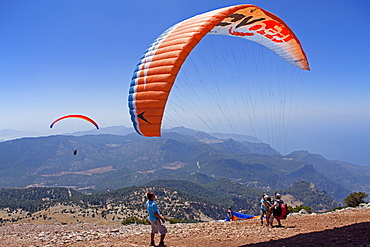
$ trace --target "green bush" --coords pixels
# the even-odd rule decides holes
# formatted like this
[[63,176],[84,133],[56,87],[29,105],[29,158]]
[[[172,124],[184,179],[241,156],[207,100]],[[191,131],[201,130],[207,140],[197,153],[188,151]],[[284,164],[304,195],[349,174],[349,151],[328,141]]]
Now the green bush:
[[169,219],[170,224],[184,223],[188,222],[186,220],[182,219]]
[[366,201],[362,200],[368,196],[366,193],[362,192],[354,192],[352,193],[344,199],[344,201],[347,207],[358,207],[360,203],[364,203]]
[[288,206],[288,212],[290,213],[294,212],[298,212],[303,209],[305,209],[308,213],[312,213],[311,208],[312,207],[300,205],[298,206],[297,206],[293,208],[292,206]]
[[150,225],[150,221],[147,219],[142,219],[135,217],[128,217],[130,218],[125,218],[121,223],[122,225],[135,224],[139,224]]

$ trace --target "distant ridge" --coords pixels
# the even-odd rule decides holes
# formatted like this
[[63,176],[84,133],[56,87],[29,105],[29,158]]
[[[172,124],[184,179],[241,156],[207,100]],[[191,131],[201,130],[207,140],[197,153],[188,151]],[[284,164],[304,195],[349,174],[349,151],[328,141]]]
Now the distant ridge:
[[123,136],[134,132],[133,128],[130,128],[122,126],[112,126],[110,127],[104,127],[99,129],[99,131],[96,131],[96,129],[94,129],[87,131],[82,131],[70,133],[70,135],[78,136],[89,135],[112,134],[110,135],[119,135]]
[[30,131],[23,131],[8,129],[3,129],[5,130],[0,130],[0,142],[1,142],[14,139],[26,137],[35,137],[44,136],[45,134],[40,132]]

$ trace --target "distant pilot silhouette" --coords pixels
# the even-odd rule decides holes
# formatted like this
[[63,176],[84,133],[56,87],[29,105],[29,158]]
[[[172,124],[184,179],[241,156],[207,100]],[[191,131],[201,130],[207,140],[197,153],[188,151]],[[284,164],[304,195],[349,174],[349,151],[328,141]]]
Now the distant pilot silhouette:
[[75,150],[73,152],[75,156],[77,154],[77,150]]

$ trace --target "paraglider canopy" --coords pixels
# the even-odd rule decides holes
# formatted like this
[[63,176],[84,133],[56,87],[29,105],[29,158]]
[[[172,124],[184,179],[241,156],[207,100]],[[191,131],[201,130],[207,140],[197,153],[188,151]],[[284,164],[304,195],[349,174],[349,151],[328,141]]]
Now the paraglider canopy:
[[216,34],[244,38],[259,43],[273,51],[294,66],[304,70],[309,70],[308,62],[299,40],[293,32],[280,18],[269,12],[253,5],[242,4],[223,8],[204,13],[185,20],[169,28],[154,41],[143,55],[140,60],[134,72],[131,83],[129,92],[128,103],[133,126],[138,133],[144,136],[150,137],[161,136],[161,128],[164,111],[169,94],[179,71],[186,58],[193,49],[206,34]]
[[79,118],[87,121],[93,124],[96,128],[97,129],[99,129],[99,127],[97,123],[95,121],[88,117],[83,115],[68,115],[61,117],[57,119],[51,123],[50,128],[53,128],[54,124],[61,120],[69,118]]

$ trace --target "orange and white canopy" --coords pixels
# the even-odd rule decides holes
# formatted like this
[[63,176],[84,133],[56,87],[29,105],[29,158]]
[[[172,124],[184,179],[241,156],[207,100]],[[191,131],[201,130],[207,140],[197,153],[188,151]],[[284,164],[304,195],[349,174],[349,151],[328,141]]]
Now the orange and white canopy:
[[233,36],[250,40],[261,44],[272,50],[291,64],[303,70],[309,70],[309,65],[305,54],[298,39],[293,32],[280,18],[269,12],[253,5],[242,4],[223,8],[204,13],[185,20],[169,28],[154,41],[145,52],[139,62],[134,72],[131,83],[129,93],[129,105],[131,118],[135,130],[140,134],[147,137],[160,136],[162,119],[168,97],[179,70],[187,57],[192,50],[206,34],[215,34]]

